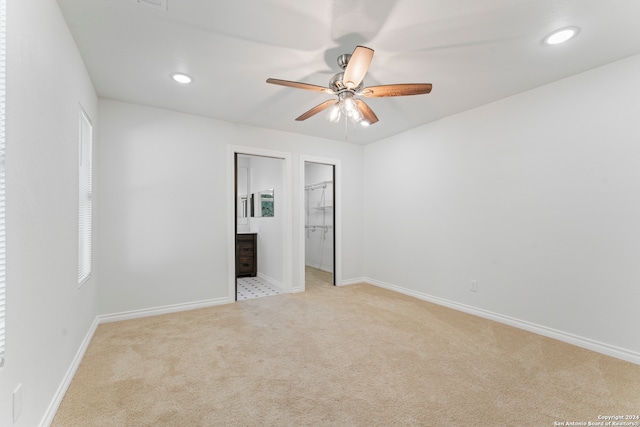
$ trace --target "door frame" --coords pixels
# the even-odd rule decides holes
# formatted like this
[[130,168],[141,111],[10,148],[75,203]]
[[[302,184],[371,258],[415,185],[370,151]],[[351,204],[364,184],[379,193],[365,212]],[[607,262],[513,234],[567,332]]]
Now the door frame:
[[275,158],[284,160],[282,175],[282,194],[280,198],[282,206],[279,210],[283,216],[284,225],[283,232],[283,293],[292,293],[292,257],[293,227],[286,224],[292,224],[291,214],[292,210],[292,153],[245,146],[229,145],[227,149],[227,228],[228,280],[228,297],[231,302],[236,301],[236,232],[237,228],[236,207],[236,155],[240,154]]
[[[338,286],[342,285],[342,187],[342,168],[340,159],[301,155],[299,167],[299,207],[298,216],[299,220],[298,229],[298,233],[299,239],[298,243],[300,251],[299,255],[298,276],[297,282],[300,283],[301,291],[305,291],[305,247],[306,243],[305,220],[305,162],[324,164],[333,166],[334,170],[334,223],[333,227],[334,237],[334,254],[333,275],[334,285]],[[294,288],[294,293],[298,290]]]

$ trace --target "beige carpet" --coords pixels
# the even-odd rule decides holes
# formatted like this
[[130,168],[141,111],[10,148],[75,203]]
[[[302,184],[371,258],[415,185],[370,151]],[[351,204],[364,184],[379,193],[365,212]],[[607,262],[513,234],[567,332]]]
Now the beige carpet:
[[53,427],[85,426],[448,426],[553,426],[555,422],[598,421],[598,415],[640,414],[640,366],[628,363],[523,331],[364,284],[334,287],[317,280],[309,282],[307,293],[266,297],[210,308],[100,325],[54,420]]

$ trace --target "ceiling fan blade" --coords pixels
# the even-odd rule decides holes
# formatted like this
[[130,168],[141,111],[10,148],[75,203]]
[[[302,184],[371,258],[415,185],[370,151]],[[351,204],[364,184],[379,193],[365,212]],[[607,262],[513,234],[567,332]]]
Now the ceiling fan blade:
[[355,89],[362,81],[370,65],[374,52],[372,49],[362,46],[357,46],[353,52],[344,71],[343,82],[348,89]]
[[431,92],[432,84],[393,84],[389,85],[384,85],[367,87],[357,94],[369,98],[378,97],[408,96],[411,95],[427,94]]
[[364,101],[358,99],[355,101],[359,111],[365,121],[370,125],[374,124],[379,120],[373,111]]
[[308,118],[313,116],[331,106],[336,104],[336,101],[332,99],[333,100],[328,100],[314,107],[301,115],[294,120],[298,121],[302,121],[307,119]]
[[329,94],[334,94],[334,91],[326,87],[304,83],[277,79],[269,78],[265,81],[268,83],[290,87],[321,92]]

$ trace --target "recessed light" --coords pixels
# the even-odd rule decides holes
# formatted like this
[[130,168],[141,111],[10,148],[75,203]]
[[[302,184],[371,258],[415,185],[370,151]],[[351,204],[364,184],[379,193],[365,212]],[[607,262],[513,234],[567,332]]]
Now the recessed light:
[[189,76],[185,74],[181,73],[173,73],[172,75],[171,73],[171,78],[178,83],[187,84],[192,82],[192,78]]
[[550,34],[544,39],[544,43],[550,45],[554,45],[566,42],[575,36],[578,32],[578,27],[568,27],[557,30]]

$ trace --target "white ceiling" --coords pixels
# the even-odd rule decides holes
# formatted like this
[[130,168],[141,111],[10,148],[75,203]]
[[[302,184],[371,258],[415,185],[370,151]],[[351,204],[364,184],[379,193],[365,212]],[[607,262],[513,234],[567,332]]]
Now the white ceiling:
[[[324,85],[339,70],[335,60],[340,53],[351,53],[358,43],[376,50],[364,86],[397,83],[433,83],[432,94],[405,97],[366,99],[381,121],[367,128],[349,127],[347,141],[364,144],[572,75],[640,52],[640,0],[337,0],[315,1],[285,0],[169,0],[165,11],[133,0],[57,0],[81,52],[99,96],[255,126],[345,141],[345,125],[328,123],[323,112],[301,123],[293,119],[331,96],[327,94],[265,84],[267,77]],[[541,42],[550,31],[567,26],[580,27],[579,36],[562,45],[546,46]],[[191,85],[179,85],[168,78],[175,71],[185,72],[195,78]]]

